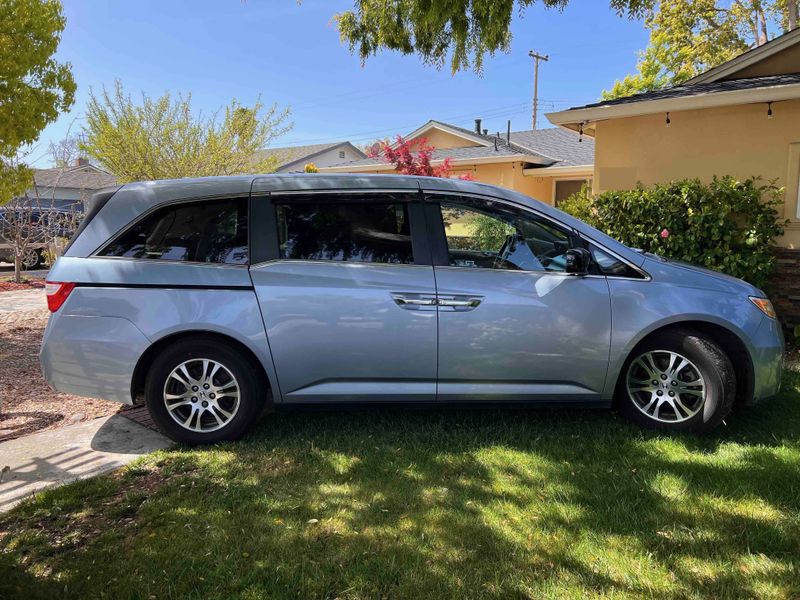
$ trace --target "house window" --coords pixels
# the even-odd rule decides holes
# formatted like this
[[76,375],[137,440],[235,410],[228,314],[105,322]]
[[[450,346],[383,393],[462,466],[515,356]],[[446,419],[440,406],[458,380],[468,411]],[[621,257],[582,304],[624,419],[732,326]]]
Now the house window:
[[554,205],[558,206],[560,202],[581,190],[583,186],[589,183],[586,179],[579,179],[575,180],[555,180],[554,201]]
[[344,159],[346,156],[345,152],[344,150],[340,150],[338,153],[338,155],[340,159]]

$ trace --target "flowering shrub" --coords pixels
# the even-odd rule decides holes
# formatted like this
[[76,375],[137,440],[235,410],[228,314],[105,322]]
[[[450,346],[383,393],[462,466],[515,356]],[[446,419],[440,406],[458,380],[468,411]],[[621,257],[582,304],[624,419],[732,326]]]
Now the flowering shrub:
[[[401,174],[440,177],[449,177],[451,169],[451,158],[445,158],[440,165],[434,167],[431,163],[435,147],[429,144],[426,138],[420,138],[409,141],[398,135],[393,145],[387,142],[381,142],[372,148],[368,154],[372,158],[378,158],[395,165],[395,170]],[[459,177],[459,179],[474,180],[472,174],[468,173]]]
[[783,190],[772,185],[761,185],[756,177],[742,181],[726,175],[705,185],[698,180],[684,180],[626,191],[608,191],[593,197],[586,188],[561,203],[559,208],[587,222],[629,246],[723,272],[746,280],[758,286],[765,284],[773,268],[775,238],[784,232],[775,206],[782,203]]

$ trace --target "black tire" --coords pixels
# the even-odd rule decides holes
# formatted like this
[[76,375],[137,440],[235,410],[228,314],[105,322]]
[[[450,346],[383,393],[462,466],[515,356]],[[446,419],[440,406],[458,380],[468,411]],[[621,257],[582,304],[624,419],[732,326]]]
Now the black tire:
[[[699,434],[710,431],[719,425],[732,410],[736,394],[736,379],[733,366],[727,355],[717,343],[696,331],[688,329],[671,329],[656,334],[635,348],[625,363],[619,377],[616,391],[617,401],[621,414],[631,421],[646,428]],[[676,422],[658,420],[645,413],[650,389],[633,393],[639,399],[639,405],[629,392],[627,382],[633,363],[647,353],[660,351],[672,352],[688,359],[692,364],[683,371],[684,376],[692,378],[695,369],[702,377],[705,396],[694,415],[688,418],[688,414],[698,405],[684,404],[691,409],[684,413],[666,403],[660,418],[673,418]],[[660,373],[655,380],[664,388],[656,403],[673,389],[668,387],[671,381],[663,381]],[[677,396],[685,402],[693,401],[694,395],[682,395]],[[634,377],[645,372],[637,365],[632,372]],[[655,354],[656,359],[668,360],[668,354]],[[678,421],[676,415],[685,419]],[[645,408],[639,408],[640,404],[645,404]]]
[[[145,402],[152,417],[162,432],[176,442],[192,445],[207,444],[238,439],[256,422],[267,400],[267,387],[260,375],[260,366],[255,364],[252,358],[234,346],[213,338],[197,337],[180,340],[160,352],[151,365],[145,384]],[[207,359],[218,363],[228,370],[228,374],[221,370],[224,375],[232,375],[239,388],[239,404],[232,416],[219,428],[212,431],[193,431],[184,427],[172,417],[165,400],[165,386],[171,373],[184,362]],[[201,397],[197,396],[197,400],[179,409],[184,414],[188,411],[195,410],[201,413],[207,409],[200,409]],[[206,421],[211,421],[211,410],[207,416],[196,416],[190,425],[199,426],[201,417]],[[219,403],[221,408],[224,394],[220,394]],[[190,368],[198,368],[195,363],[190,363]],[[232,404],[223,406],[230,410]],[[225,402],[234,402],[230,397]],[[176,385],[173,380],[170,385]]]

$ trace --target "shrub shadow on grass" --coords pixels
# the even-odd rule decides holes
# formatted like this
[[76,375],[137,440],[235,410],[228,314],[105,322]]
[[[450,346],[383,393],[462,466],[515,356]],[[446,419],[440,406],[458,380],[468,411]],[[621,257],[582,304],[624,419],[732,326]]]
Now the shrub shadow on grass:
[[[244,441],[212,448],[168,451],[151,460],[164,482],[125,515],[136,527],[111,520],[103,534],[75,554],[50,554],[51,575],[31,583],[22,567],[23,583],[46,593],[56,575],[77,596],[130,591],[145,597],[168,588],[174,596],[486,598],[603,595],[684,597],[702,595],[717,597],[796,596],[800,558],[800,407],[796,401],[798,377],[792,374],[781,398],[735,415],[729,426],[703,438],[643,432],[604,412],[470,409],[425,411],[385,409],[279,413],[268,418]],[[34,543],[26,556],[17,544],[10,552],[18,567],[43,562]],[[34,506],[20,512],[20,519],[33,518]],[[58,494],[37,506],[52,506]]]

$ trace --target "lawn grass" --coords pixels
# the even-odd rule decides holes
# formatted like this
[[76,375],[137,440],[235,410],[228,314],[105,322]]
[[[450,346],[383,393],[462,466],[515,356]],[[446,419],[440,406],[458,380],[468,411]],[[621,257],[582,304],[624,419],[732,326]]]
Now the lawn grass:
[[87,598],[558,598],[625,597],[797,598],[800,594],[800,368],[786,374],[782,395],[770,402],[736,414],[714,434],[701,438],[645,433],[605,411],[456,410],[428,412],[390,410],[283,413],[268,418],[243,442],[206,449],[179,449],[156,453],[117,473],[46,492],[0,519],[0,598],[74,597]]

